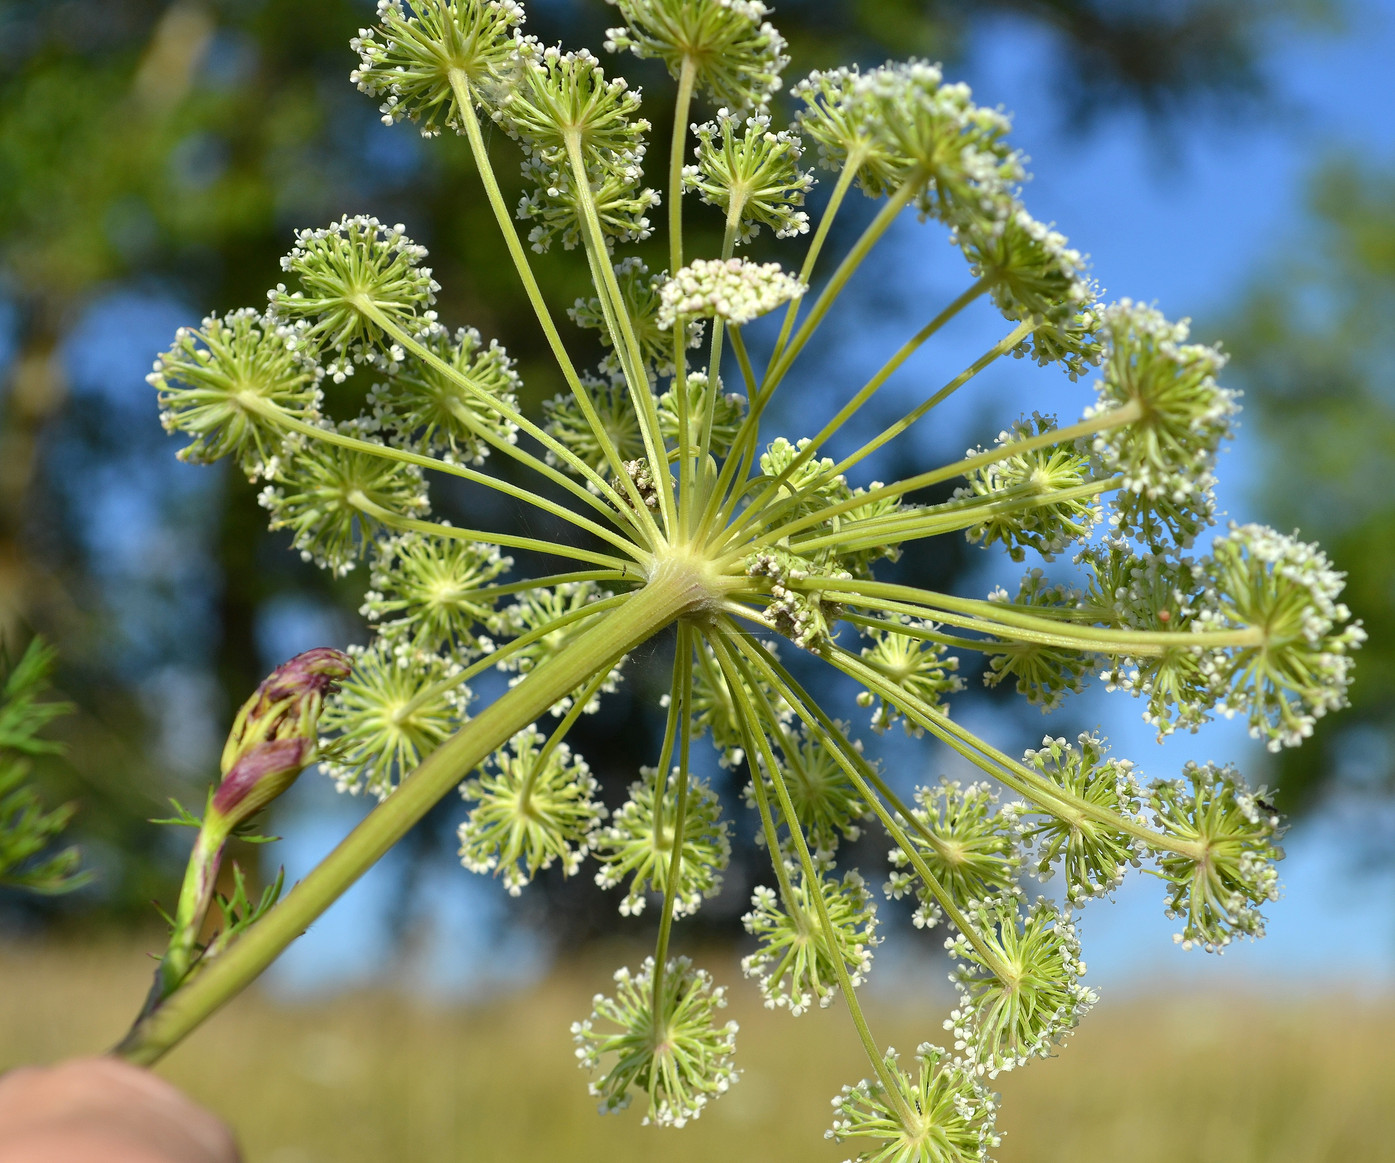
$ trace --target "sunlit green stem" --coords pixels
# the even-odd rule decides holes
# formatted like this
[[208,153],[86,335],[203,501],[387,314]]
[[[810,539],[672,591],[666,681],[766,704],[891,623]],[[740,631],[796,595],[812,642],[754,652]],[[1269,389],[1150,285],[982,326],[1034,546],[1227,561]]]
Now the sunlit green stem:
[[677,563],[667,562],[655,570],[648,583],[564,650],[551,656],[439,747],[277,906],[153,1012],[141,1018],[114,1052],[142,1066],[155,1062],[198,1025],[253,981],[274,959],[485,758],[603,668],[607,668],[686,611],[711,600],[704,578]]
[[1038,324],[1028,321],[1019,324],[1003,339],[933,395],[835,465],[827,474],[830,478],[843,473],[900,435],[991,364],[1016,348],[1029,336]]
[[[601,496],[608,500],[622,513],[628,512],[627,505],[604,478],[543,429],[516,410],[503,404],[496,398],[483,393],[436,353],[427,348],[369,300],[361,299],[356,304],[361,312],[372,320],[399,345],[516,425],[559,459],[591,482]],[[585,488],[555,468],[512,443],[486,430],[480,434],[502,453],[515,459],[579,497],[588,497],[588,505],[596,500]],[[604,447],[607,442],[603,427],[597,430],[597,441]]]
[[[844,199],[862,163],[863,153],[856,151],[849,151],[829,199],[820,217],[820,221],[807,252],[799,274],[800,281],[806,285],[810,285],[815,266]],[[783,353],[798,312],[802,299],[792,299],[787,307],[781,329],[772,353],[772,361]]]
[[374,503],[358,489],[348,493],[347,501],[360,511],[388,527],[425,533],[432,536],[489,543],[509,548],[534,551],[543,554],[570,558],[617,570],[626,564],[622,559],[556,542],[495,532],[469,529],[403,516]]
[[[397,714],[404,720],[420,708],[434,702],[441,696],[451,692],[485,671],[500,667],[516,654],[551,634],[573,623],[594,617],[625,602],[629,595],[621,594],[597,601],[567,612],[489,652],[461,671],[422,689],[407,702]],[[526,588],[537,588],[541,583],[529,582]]]
[[[669,247],[669,272],[672,277],[682,267],[684,254],[682,217],[683,203],[682,169],[686,152],[688,121],[698,64],[692,58],[685,55],[680,69],[670,147],[668,209]],[[679,478],[679,496],[690,499],[693,490],[695,465],[690,453],[692,446],[690,404],[687,393],[687,326],[681,319],[673,327],[674,363],[673,390],[676,394],[678,422]],[[685,527],[679,531],[679,537],[687,537],[692,531]],[[686,519],[689,502],[683,504]]]
[[777,360],[772,360],[762,390],[766,394],[773,392],[816,330],[853,275],[898,215],[924,185],[924,175],[917,169],[887,201],[836,269],[793,338]]
[[690,778],[692,661],[693,650],[692,629],[681,621],[677,628],[677,641],[669,720],[656,779],[655,814],[655,843],[658,848],[663,836],[663,805],[671,760],[674,720],[676,714],[679,740],[678,785],[672,828],[672,849],[664,885],[664,896],[654,959],[652,1007],[656,1017],[661,1011],[660,1002],[675,908],[679,892]]
[[[305,423],[279,409],[274,403],[266,401],[263,407],[276,409],[278,423],[315,440],[396,461],[415,465],[480,484],[549,513],[576,526],[609,543],[639,561],[647,555],[619,532],[600,525],[545,497],[496,477],[460,465],[379,443],[361,440],[328,428],[321,428]],[[613,520],[617,515],[615,510],[584,490],[578,490],[579,494],[587,498],[597,510]]]
[[[708,364],[709,390],[706,397],[699,439],[698,465],[704,464],[711,450],[711,441],[720,376],[724,330],[724,322],[719,316],[712,320],[712,336]],[[745,198],[733,192],[727,211],[721,258],[724,262],[732,258]],[[675,326],[682,326],[681,319]]]
[[[748,704],[736,705],[733,698],[733,717],[739,722],[752,779],[752,786],[764,836],[783,905],[801,933],[812,931],[794,892],[780,842],[761,768],[763,761],[757,735],[766,728],[765,722],[753,722],[747,717]],[[709,640],[722,672],[724,685],[733,692],[742,680],[723,635],[709,629]]]
[[[488,200],[518,275],[565,380],[604,452],[613,475],[623,478],[623,464],[613,444],[604,438],[604,428],[589,393],[582,382],[560,336],[532,270],[509,209],[498,186],[480,128],[468,79],[460,70],[451,70],[450,83],[463,119],[472,154]],[[599,474],[591,474],[596,476],[600,493],[615,504],[618,511],[627,512],[629,507],[621,505]],[[638,521],[649,526],[651,535],[658,531],[647,511],[634,514]]]
[[[958,906],[952,895],[940,882],[878,795],[863,777],[859,767],[844,752],[841,731],[830,735],[831,721],[826,726],[821,720],[825,717],[811,711],[803,692],[791,678],[787,683],[782,676],[788,672],[754,642],[741,643],[741,649],[765,674],[776,690],[792,707],[839,763],[867,804],[873,809],[894,843],[904,852],[932,895],[948,917],[980,955],[991,972],[1001,980],[1010,981],[1010,968],[1002,962]],[[915,817],[903,811],[903,815],[909,820]]]
[[[960,312],[986,292],[990,284],[981,278],[962,293],[907,341],[810,441],[809,445],[795,456],[790,464],[755,498],[750,507],[753,521],[758,516],[792,476],[815,456],[826,441],[846,424],[914,353]],[[734,493],[728,503],[733,504],[737,498]],[[986,359],[998,357],[990,352]],[[830,477],[837,475],[837,471],[826,474]]]
[[573,132],[567,135],[567,153],[577,197],[584,244],[593,278],[614,348],[621,361],[630,395],[640,420],[640,427],[665,526],[670,537],[676,536],[677,526],[674,488],[667,472],[656,403],[632,321],[614,270],[596,209],[579,137]]
[[981,769],[1051,814],[1068,819],[1072,816],[1085,817],[1133,836],[1155,851],[1173,851],[1199,862],[1205,855],[1203,847],[1162,834],[1051,782],[1019,761],[1003,753],[953,721],[948,715],[891,682],[849,652],[834,646],[823,654],[835,667],[885,696],[915,723],[927,729]]
[[1102,480],[1090,480],[1068,488],[1043,491],[1030,483],[993,494],[956,499],[939,505],[899,512],[865,520],[837,524],[832,531],[809,538],[791,539],[791,547],[802,553],[835,544],[841,553],[917,540],[971,528],[993,518],[1091,498],[1120,487],[1123,478],[1116,477]]
[[[1142,647],[1178,648],[1195,647],[1255,647],[1265,643],[1265,629],[1258,626],[1235,630],[1203,631],[1187,630],[1148,631],[1086,626],[1025,613],[1008,603],[966,598],[906,586],[856,579],[819,578],[808,583],[821,591],[850,594],[849,603],[861,605],[860,598],[881,599],[904,604],[899,611],[1001,635],[1018,629],[1061,640],[1049,643],[1132,654]],[[974,620],[951,619],[952,612],[967,615]],[[790,581],[791,588],[798,588],[805,583]]]
[[213,899],[219,866],[230,831],[229,822],[207,809],[185,871],[166,953],[161,960],[156,980],[156,991],[147,1004],[152,1005],[171,994],[189,974],[198,953],[197,938]]
[[[889,498],[897,498],[967,474],[978,469],[1042,448],[1066,443],[1134,422],[1142,416],[1142,410],[1138,402],[1131,402],[1063,429],[1057,429],[995,447],[944,466],[869,490],[859,496],[821,509],[816,513],[792,518],[762,535],[769,540],[778,540],[858,508]],[[738,546],[737,556],[745,556]],[[772,505],[772,515],[778,510]]]
[[552,732],[539,750],[520,787],[519,800],[526,807],[530,802],[531,792],[538,774],[546,770],[546,765],[591,701],[610,678],[610,670],[601,670],[579,694],[572,696],[572,703],[558,725]]
[[[761,760],[766,767],[783,813],[789,825],[791,840],[825,940],[830,941],[828,951],[844,999],[868,1058],[886,1090],[886,1095],[907,1128],[915,1125],[913,1114],[902,1099],[864,1016],[843,957],[831,944],[831,936],[835,931],[830,919],[819,876],[797,818],[792,801],[767,737],[763,731],[753,731]],[[774,724],[778,718],[759,687],[752,679],[749,664],[737,657],[738,680],[734,687],[734,697],[744,705],[746,717],[753,723]],[[754,706],[747,682],[761,706]],[[759,780],[759,772],[753,766],[753,779]],[[736,639],[739,648],[743,645],[738,635]]]

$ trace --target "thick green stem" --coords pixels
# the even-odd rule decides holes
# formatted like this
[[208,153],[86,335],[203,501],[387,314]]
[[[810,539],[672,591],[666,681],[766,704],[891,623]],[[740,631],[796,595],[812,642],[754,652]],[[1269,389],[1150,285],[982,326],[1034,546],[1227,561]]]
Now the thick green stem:
[[161,961],[157,978],[160,997],[168,996],[177,988],[193,967],[197,951],[197,939],[212,900],[218,871],[229,830],[228,825],[211,826],[207,820],[199,830],[186,870],[176,910],[169,946]]
[[136,1024],[114,1053],[140,1065],[150,1065],[265,971],[278,955],[491,753],[589,679],[599,668],[607,667],[688,610],[711,601],[708,587],[695,571],[667,561],[656,568],[647,585],[564,650],[547,660],[444,743],[261,921],[195,975],[190,982]]

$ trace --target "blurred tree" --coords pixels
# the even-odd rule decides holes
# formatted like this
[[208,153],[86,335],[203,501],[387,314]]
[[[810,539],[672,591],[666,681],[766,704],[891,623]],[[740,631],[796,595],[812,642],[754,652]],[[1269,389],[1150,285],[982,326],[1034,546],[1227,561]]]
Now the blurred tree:
[[[287,555],[242,482],[182,472],[154,423],[151,395],[136,377],[111,387],[117,340],[140,311],[190,323],[196,310],[261,303],[292,228],[363,210],[411,224],[449,293],[442,316],[468,320],[515,352],[534,400],[557,389],[529,357],[535,328],[513,282],[488,279],[507,259],[482,199],[467,198],[468,152],[450,140],[423,151],[408,130],[383,131],[374,108],[347,84],[350,36],[373,12],[367,0],[0,0],[0,322],[11,330],[0,417],[0,635],[13,640],[41,628],[61,647],[66,691],[85,709],[73,722],[69,762],[49,772],[56,797],[85,803],[79,826],[103,874],[100,899],[109,907],[139,907],[167,886],[163,851],[144,822],[178,786],[181,755],[197,780],[213,742],[187,732],[191,723],[222,721],[268,667],[257,646],[274,600],[336,601],[332,582]],[[1235,107],[1264,97],[1262,45],[1276,21],[1331,13],[1340,0],[1182,0],[1164,5],[1100,0],[787,0],[776,17],[802,67],[914,54],[952,59],[970,52],[975,31],[1004,18],[1050,30],[1064,113],[1079,120],[1119,109],[1139,109],[1158,125],[1197,106]],[[535,0],[530,30],[545,38],[596,44],[615,11],[597,2]],[[578,265],[544,255],[538,272],[552,301],[568,304],[581,290]],[[644,730],[610,730],[606,738],[642,748]],[[613,756],[616,770],[634,771],[638,754]],[[638,696],[615,710],[641,721]],[[642,81],[646,65],[625,64]]]
[[1395,166],[1339,157],[1318,168],[1310,186],[1311,220],[1278,268],[1261,273],[1241,317],[1224,325],[1238,377],[1254,385],[1248,403],[1264,436],[1260,503],[1269,519],[1320,537],[1332,560],[1349,573],[1345,598],[1370,635],[1359,657],[1350,706],[1303,748],[1285,752],[1279,760],[1279,783],[1290,803],[1314,796],[1335,779],[1395,790],[1395,354],[1389,341],[1395,312]]

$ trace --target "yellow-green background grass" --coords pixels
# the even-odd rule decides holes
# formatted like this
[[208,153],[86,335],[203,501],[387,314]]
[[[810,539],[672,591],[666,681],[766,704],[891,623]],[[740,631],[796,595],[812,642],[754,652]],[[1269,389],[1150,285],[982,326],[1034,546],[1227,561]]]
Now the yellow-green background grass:
[[[700,959],[733,985],[730,1012],[740,1023],[741,1083],[682,1131],[641,1127],[638,1109],[600,1118],[574,1061],[568,1027],[609,984],[610,956],[591,957],[534,989],[472,1005],[450,1005],[380,988],[310,1005],[282,1005],[255,991],[238,1000],[168,1058],[159,1071],[235,1124],[251,1163],[496,1163],[662,1160],[666,1163],[836,1163],[851,1152],[821,1139],[837,1089],[863,1075],[865,1063],[842,1006],[796,1019],[765,1011],[726,953]],[[1106,996],[1057,1058],[1002,1076],[1001,1163],[1376,1163],[1395,1159],[1395,998],[1327,991],[1305,995],[1247,995],[1238,980],[1232,993],[1168,991],[1160,995]],[[144,990],[150,964],[128,940],[0,948],[0,1068],[97,1049],[117,1038]],[[868,1009],[876,1036],[908,1053],[922,1040],[941,1040],[946,998],[934,966],[922,998],[873,996]]]

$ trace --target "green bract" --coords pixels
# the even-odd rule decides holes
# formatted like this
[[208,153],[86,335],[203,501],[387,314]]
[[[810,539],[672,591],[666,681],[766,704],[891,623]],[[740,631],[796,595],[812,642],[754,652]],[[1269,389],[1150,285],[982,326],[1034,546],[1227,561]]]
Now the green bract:
[[[662,201],[644,174],[649,131],[635,90],[588,53],[527,39],[513,0],[386,0],[357,40],[359,85],[381,101],[384,119],[460,131],[477,175],[459,197],[486,201],[540,333],[520,337],[532,368],[550,351],[556,365],[525,386],[508,354],[459,320],[437,320],[435,281],[403,228],[356,216],[298,234],[266,313],[241,310],[180,332],[152,375],[166,426],[189,437],[187,460],[229,459],[266,480],[261,500],[303,555],[342,576],[370,559],[362,610],[373,636],[321,717],[326,770],[341,785],[384,801],[337,853],[332,875],[312,877],[191,977],[196,1003],[151,1012],[129,1042],[149,1062],[318,916],[340,890],[456,787],[466,794],[460,858],[516,895],[545,869],[592,870],[626,917],[657,914],[654,955],[573,1031],[605,1110],[645,1093],[650,1121],[677,1125],[695,1116],[736,1078],[721,988],[670,948],[721,884],[736,824],[753,836],[742,856],[771,862],[746,923],[760,944],[746,961],[771,1004],[796,1011],[842,998],[873,1073],[842,1094],[833,1133],[878,1163],[953,1163],[984,1159],[997,1142],[982,1077],[1051,1052],[1091,1003],[1073,917],[1018,883],[1060,871],[1066,905],[1084,907],[1145,861],[1164,879],[1183,943],[1213,949],[1263,928],[1259,908],[1277,895],[1278,813],[1231,768],[1204,764],[1148,788],[1089,731],[1024,752],[1015,715],[994,715],[995,742],[959,721],[961,674],[980,673],[1050,712],[1093,677],[1137,697],[1160,734],[1238,712],[1272,748],[1299,744],[1345,697],[1362,631],[1339,598],[1343,579],[1316,547],[1256,526],[1231,526],[1199,561],[1181,551],[1213,521],[1216,456],[1239,410],[1217,349],[1188,342],[1187,326],[1128,300],[1106,305],[1064,233],[1031,216],[1009,120],[922,60],[815,73],[793,90],[803,107],[791,128],[766,111],[784,65],[784,44],[758,0],[614,0],[626,23],[608,47],[662,60],[678,82]],[[949,1019],[955,1059],[926,1044],[909,1071],[874,1038],[858,996],[877,937],[854,841],[876,828],[890,854],[889,897],[908,898],[917,926],[945,923],[961,1000]],[[848,383],[850,351],[808,367],[866,261],[909,207],[963,253],[965,286],[916,320],[917,331]],[[1073,379],[1102,364],[1093,398],[973,432],[966,456],[927,465],[922,421],[987,368],[1055,363]],[[575,724],[600,707],[635,652],[672,669],[666,690],[643,668],[634,698],[665,717],[650,763],[618,775],[630,798],[607,816],[596,772],[576,750]],[[1002,316],[996,340],[963,371],[870,422],[872,402],[914,357],[980,298]],[[935,536],[963,537],[1026,565],[1020,583],[982,596],[938,592]],[[558,240],[590,277],[565,340],[529,254]],[[500,191],[477,106],[521,145],[528,191],[514,208]],[[855,185],[880,204],[841,255],[846,197]],[[722,237],[699,244],[683,230],[695,196],[721,212]],[[743,261],[735,252],[762,225],[787,249],[780,262]],[[831,188],[810,214],[802,150],[812,141]],[[490,669],[507,677],[496,699],[469,718],[470,680]],[[973,769],[974,778],[917,787],[944,757]],[[667,228],[662,273],[627,248]],[[834,712],[855,702],[872,715],[866,741]],[[894,753],[877,737],[898,719],[911,737]],[[717,752],[710,784],[693,749],[705,736]],[[828,390],[798,395],[790,376],[805,369]],[[1042,565],[1069,552],[1078,572],[1049,578]],[[713,120],[691,127],[694,101],[714,100]],[[744,792],[750,810],[729,823],[721,809]]]

